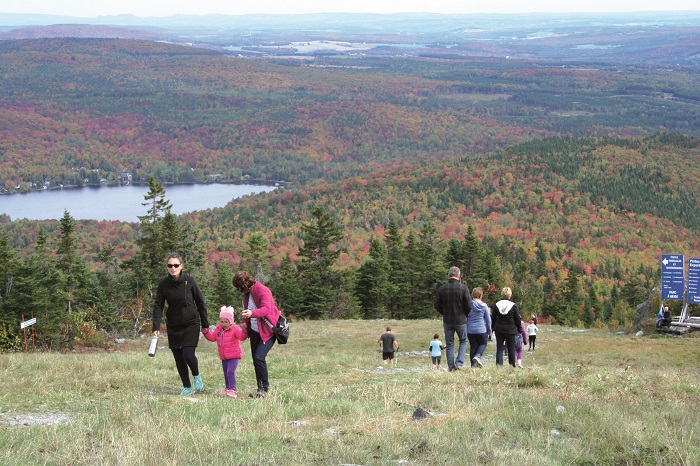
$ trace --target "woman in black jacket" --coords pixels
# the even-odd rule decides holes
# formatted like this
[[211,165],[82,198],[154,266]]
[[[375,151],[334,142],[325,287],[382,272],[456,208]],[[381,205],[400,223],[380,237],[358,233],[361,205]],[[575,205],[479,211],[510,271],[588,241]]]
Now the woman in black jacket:
[[495,304],[492,309],[492,328],[495,333],[497,342],[496,365],[503,365],[503,354],[504,348],[507,348],[509,364],[515,368],[515,358],[516,354],[515,341],[516,334],[520,332],[520,324],[521,318],[517,304],[510,300],[512,295],[512,290],[508,287],[504,287],[501,293],[502,299]]
[[[195,352],[199,340],[200,330],[209,327],[208,315],[204,297],[195,279],[188,273],[183,271],[184,261],[179,254],[173,253],[168,256],[166,263],[168,274],[159,284],[154,302],[153,313],[153,334],[159,334],[164,305],[167,301],[166,324],[169,347],[173,354],[178,372],[184,385],[180,394],[184,396],[193,394],[198,390],[202,390],[203,382],[199,371],[197,358]],[[189,372],[191,370],[194,380],[194,386],[190,383]]]

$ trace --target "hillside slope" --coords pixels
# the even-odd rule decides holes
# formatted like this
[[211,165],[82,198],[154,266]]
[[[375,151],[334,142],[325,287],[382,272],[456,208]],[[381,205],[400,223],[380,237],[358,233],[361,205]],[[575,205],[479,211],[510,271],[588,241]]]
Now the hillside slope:
[[517,145],[501,151],[414,166],[406,163],[381,169],[369,177],[357,177],[335,183],[327,183],[294,192],[280,191],[235,201],[224,208],[185,216],[197,229],[213,262],[238,260],[237,252],[246,247],[242,238],[249,232],[262,231],[269,237],[276,259],[297,253],[299,222],[308,221],[309,212],[318,204],[331,213],[346,234],[341,266],[355,267],[365,255],[372,236],[382,238],[389,219],[395,219],[406,232],[419,229],[427,221],[433,222],[439,235],[446,240],[453,236],[462,240],[470,224],[480,238],[490,238],[523,250],[527,260],[535,260],[538,239],[551,257],[547,265],[550,272],[563,271],[573,265],[593,278],[610,276],[614,263],[623,271],[633,271],[640,267],[656,268],[661,253],[700,254],[700,224],[696,214],[700,209],[700,140],[685,137],[656,136],[630,139],[592,138],[554,138]]

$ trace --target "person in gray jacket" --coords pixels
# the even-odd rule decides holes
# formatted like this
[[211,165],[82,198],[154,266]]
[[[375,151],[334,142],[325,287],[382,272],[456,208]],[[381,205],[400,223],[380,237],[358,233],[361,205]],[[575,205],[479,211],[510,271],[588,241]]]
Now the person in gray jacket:
[[475,287],[472,292],[473,303],[471,312],[467,318],[467,333],[469,342],[471,367],[483,367],[481,359],[486,348],[489,336],[491,333],[491,320],[490,311],[488,305],[482,301],[483,291],[480,287]]
[[508,287],[503,287],[501,294],[502,299],[493,306],[492,313],[492,327],[496,337],[497,342],[496,365],[503,365],[503,350],[507,348],[509,364],[515,368],[516,363],[516,357],[515,338],[516,334],[520,332],[520,326],[521,318],[517,304],[510,300],[512,296],[512,290]]

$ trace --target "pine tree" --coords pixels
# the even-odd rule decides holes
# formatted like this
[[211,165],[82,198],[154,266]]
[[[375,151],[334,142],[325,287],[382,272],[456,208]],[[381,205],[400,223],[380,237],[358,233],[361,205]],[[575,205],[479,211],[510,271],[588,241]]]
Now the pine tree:
[[266,236],[259,232],[253,232],[246,239],[247,250],[242,250],[241,253],[244,259],[242,264],[242,268],[251,272],[254,276],[256,280],[262,283],[268,283],[270,273],[268,265],[271,257],[268,251],[269,242]]
[[404,240],[400,233],[397,222],[392,218],[387,227],[384,239],[387,252],[387,257],[391,278],[387,285],[387,304],[389,312],[389,318],[394,319],[398,315],[401,304],[407,293],[408,274],[409,268],[407,265],[404,246]]
[[[152,175],[148,182],[149,190],[145,196],[143,205],[148,208],[147,215],[139,216],[140,226],[140,235],[137,241],[139,249],[133,258],[124,262],[123,266],[132,272],[132,280],[131,287],[137,300],[144,298],[148,300],[152,299],[155,288],[164,275],[163,268],[163,261],[167,254],[177,252],[177,246],[181,237],[176,216],[170,215],[171,207],[169,201],[165,199],[165,187]],[[143,309],[147,304],[139,302],[133,305],[139,309]],[[185,257],[187,266],[191,266]]]
[[72,306],[75,298],[77,280],[76,276],[78,264],[77,263],[77,248],[75,236],[75,221],[66,209],[60,221],[60,234],[57,251],[57,258],[60,265],[57,270],[60,272],[62,290],[66,304],[66,309],[69,314],[72,310]]
[[445,258],[445,267],[449,269],[449,267],[456,266],[460,268],[461,271],[464,267],[464,260],[463,244],[457,239],[453,236],[451,236],[448,242],[446,255]]
[[416,236],[413,231],[410,230],[406,238],[405,253],[404,252],[406,264],[411,264],[407,269],[404,278],[405,291],[399,301],[399,308],[394,317],[395,319],[413,318],[419,314],[418,306],[421,300],[420,288],[422,283],[422,274],[420,270],[421,264],[420,257],[421,253]]
[[285,256],[282,260],[277,273],[273,275],[270,281],[269,286],[274,295],[277,306],[288,315],[304,316],[303,308],[304,304],[304,291],[300,285],[298,273],[289,256]]
[[584,301],[584,305],[583,310],[582,317],[581,319],[583,323],[585,328],[590,328],[594,321],[594,316],[591,307],[590,298],[586,297]]
[[416,264],[419,274],[417,295],[419,300],[415,304],[413,318],[429,317],[434,315],[434,311],[433,304],[436,291],[442,283],[445,272],[441,259],[442,255],[440,251],[442,245],[438,237],[434,226],[432,222],[426,221],[420,231],[418,247],[418,255]]
[[6,312],[4,304],[11,292],[13,284],[15,269],[17,265],[16,255],[9,245],[8,235],[4,234],[0,236],[0,323],[11,325],[16,323],[15,317]]
[[299,276],[299,282],[304,292],[303,308],[298,311],[304,313],[303,317],[315,319],[328,317],[335,296],[339,290],[339,280],[332,269],[340,254],[337,244],[343,236],[328,212],[317,206],[312,213],[313,218],[310,222],[301,224],[301,237],[303,244],[299,251],[300,260],[297,265]]
[[483,256],[482,251],[482,246],[478,239],[472,226],[470,224],[467,229],[467,233],[463,242],[463,259],[462,282],[471,288],[478,286],[483,288],[487,285],[486,280],[486,275],[482,261]]
[[[149,190],[144,197],[145,202],[141,204],[149,208],[146,215],[138,217],[140,221],[141,233],[138,243],[141,248],[137,259],[134,263],[137,276],[150,294],[163,274],[162,269],[162,262],[168,253],[173,252],[179,238],[179,231],[173,232],[165,230],[163,226],[165,216],[171,212],[171,204],[165,197],[165,187],[152,175],[148,182]],[[175,220],[169,216],[169,226],[173,226]]]
[[218,267],[216,278],[213,307],[217,309],[223,306],[232,306],[236,309],[240,307],[240,294],[234,288],[232,283],[233,273],[231,267],[223,261]]
[[357,272],[357,277],[355,289],[355,293],[360,305],[362,317],[368,319],[388,317],[387,307],[388,301],[388,286],[390,279],[389,263],[385,246],[377,238],[372,238],[370,242],[369,255],[363,262]]

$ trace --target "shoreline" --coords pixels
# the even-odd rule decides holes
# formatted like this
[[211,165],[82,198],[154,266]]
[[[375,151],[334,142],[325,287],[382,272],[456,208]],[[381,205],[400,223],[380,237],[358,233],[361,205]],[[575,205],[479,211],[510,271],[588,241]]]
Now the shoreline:
[[[116,182],[95,184],[79,186],[74,185],[32,189],[20,191],[8,191],[0,192],[0,196],[9,195],[34,193],[38,192],[83,189],[115,188],[133,186],[148,186],[148,181],[124,182],[122,183]],[[242,185],[265,186],[272,186],[282,188],[286,187],[286,181],[262,180],[246,180],[241,182],[231,181],[195,182],[161,182],[164,187],[171,186],[204,185],[212,185],[216,184],[225,185]]]

